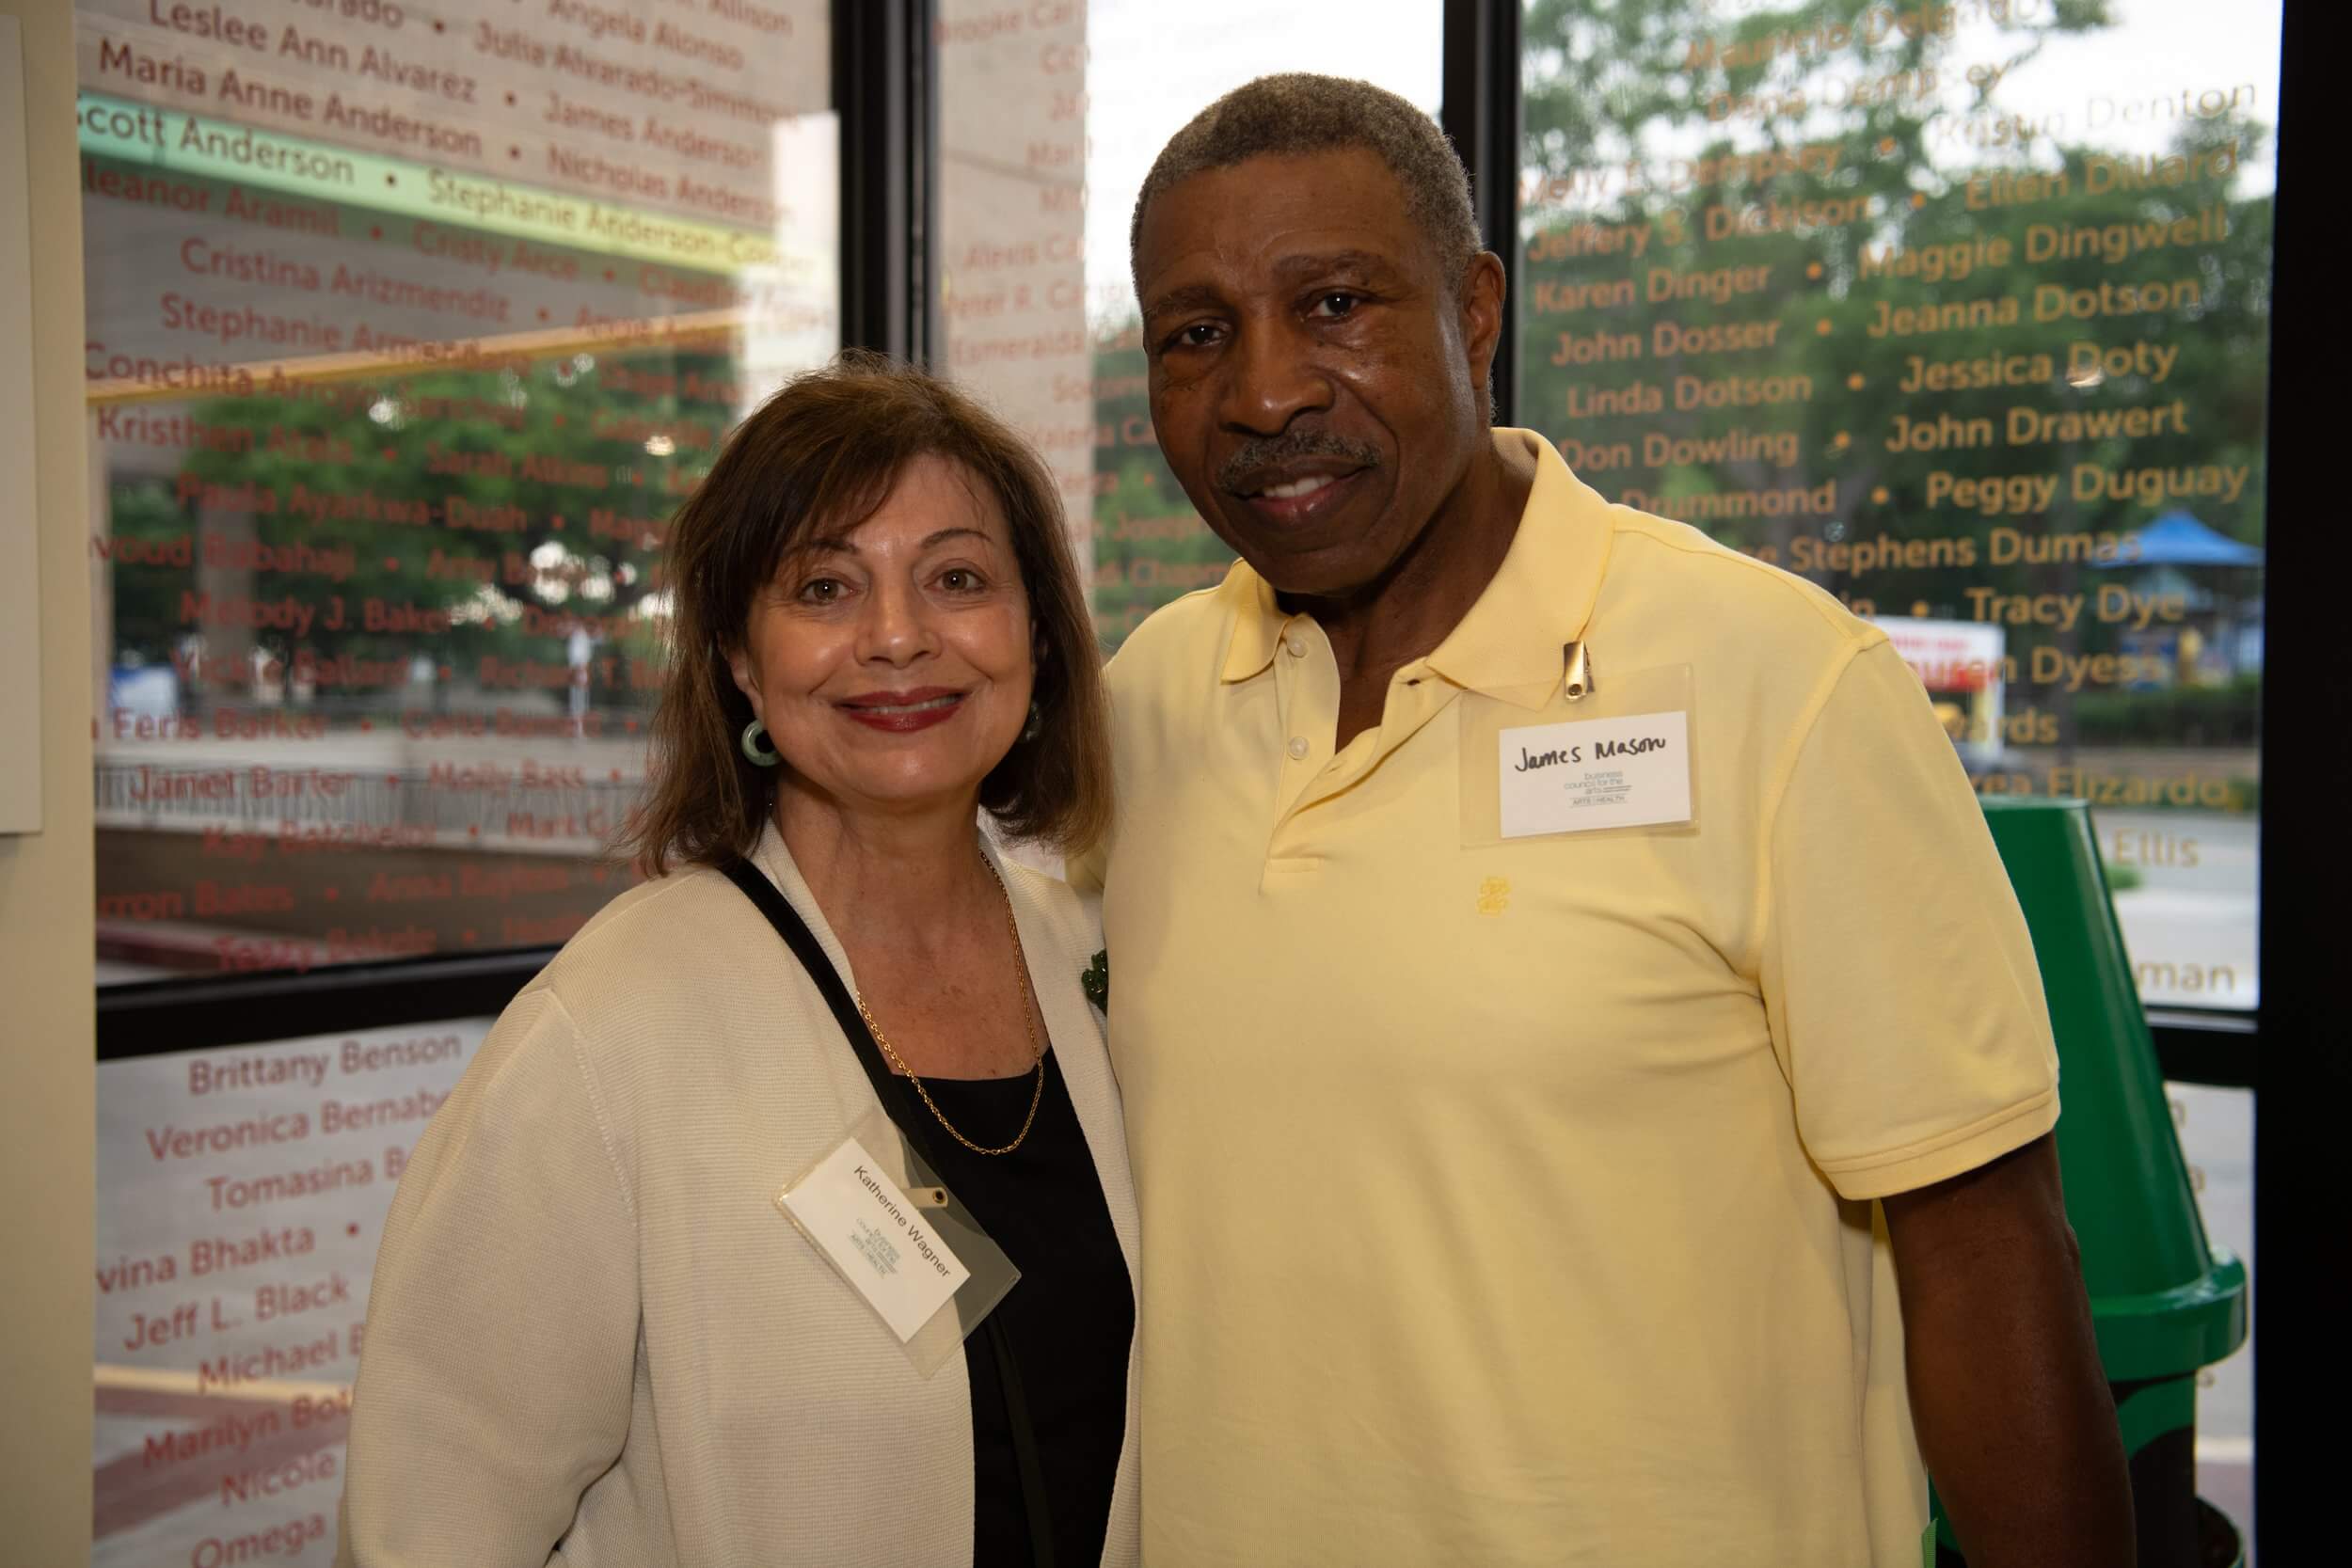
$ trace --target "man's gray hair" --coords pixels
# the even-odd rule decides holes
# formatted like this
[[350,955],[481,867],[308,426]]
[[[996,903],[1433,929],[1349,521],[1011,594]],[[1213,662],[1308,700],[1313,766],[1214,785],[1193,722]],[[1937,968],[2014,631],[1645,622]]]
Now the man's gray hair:
[[1263,155],[1293,156],[1355,149],[1372,151],[1387,165],[1404,188],[1407,214],[1427,239],[1450,287],[1458,287],[1469,262],[1483,250],[1466,166],[1436,122],[1406,99],[1364,81],[1309,73],[1282,73],[1260,77],[1224,95],[1196,116],[1163,148],[1141,186],[1131,223],[1131,275],[1145,212],[1154,198],[1186,179]]

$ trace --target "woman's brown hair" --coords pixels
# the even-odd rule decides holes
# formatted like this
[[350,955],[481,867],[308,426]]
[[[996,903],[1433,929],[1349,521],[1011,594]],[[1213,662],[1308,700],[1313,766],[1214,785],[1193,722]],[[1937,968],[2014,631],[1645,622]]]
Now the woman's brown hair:
[[1039,458],[1009,427],[960,390],[925,372],[869,354],[852,353],[788,383],[733,432],[709,472],[674,517],[665,558],[672,610],[668,676],[651,728],[649,790],[624,831],[619,849],[652,876],[680,864],[720,864],[751,852],[765,828],[778,769],[753,766],[738,744],[753,711],[730,677],[726,657],[741,645],[754,602],[797,546],[818,535],[846,532],[872,515],[910,460],[933,454],[960,464],[995,499],[1007,521],[1035,624],[1037,724],[981,782],[980,801],[1005,834],[1075,854],[1094,843],[1109,821],[1111,768],[1098,651],[1054,481]]

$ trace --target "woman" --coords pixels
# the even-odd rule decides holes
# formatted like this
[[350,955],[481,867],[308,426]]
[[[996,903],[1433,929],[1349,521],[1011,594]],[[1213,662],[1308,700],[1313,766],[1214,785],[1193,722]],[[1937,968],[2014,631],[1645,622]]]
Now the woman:
[[[1075,851],[1105,822],[1109,770],[1095,649],[1051,480],[1015,436],[955,390],[919,372],[860,359],[796,380],[743,423],[672,528],[675,652],[655,733],[655,773],[629,847],[658,874],[599,912],[507,1008],[403,1175],[377,1263],[353,1418],[339,1560],[361,1565],[996,1564],[1052,1561],[1133,1563],[1137,1554],[1132,1337],[1135,1212],[1115,1087],[1081,976],[1099,942],[1070,888],[1002,858],[977,828],[983,808],[1006,835]],[[877,1312],[774,1200],[880,1107],[932,1155],[938,1178],[1022,1273],[987,1323],[927,1379]],[[794,914],[807,925],[893,1066],[869,1075],[817,982],[778,936]],[[775,925],[746,892],[790,905]]]

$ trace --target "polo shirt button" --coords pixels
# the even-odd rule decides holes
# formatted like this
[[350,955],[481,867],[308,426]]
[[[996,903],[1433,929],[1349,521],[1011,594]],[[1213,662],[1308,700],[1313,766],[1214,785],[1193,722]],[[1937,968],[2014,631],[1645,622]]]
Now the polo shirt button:
[[1303,760],[1309,752],[1310,743],[1305,736],[1295,736],[1290,739],[1287,749],[1289,755],[1295,760]]
[[1303,657],[1308,651],[1304,640],[1294,635],[1284,639],[1284,646],[1287,653],[1295,657]]

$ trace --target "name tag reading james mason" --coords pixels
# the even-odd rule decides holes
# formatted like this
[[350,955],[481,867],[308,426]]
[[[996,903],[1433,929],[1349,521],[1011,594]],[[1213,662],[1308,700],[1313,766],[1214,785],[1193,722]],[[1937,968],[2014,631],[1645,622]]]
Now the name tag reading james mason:
[[912,1339],[970,1276],[970,1270],[927,1225],[915,1202],[895,1182],[856,1138],[847,1140],[776,1200],[880,1315],[902,1344]]
[[1499,733],[1500,834],[1505,839],[1583,831],[1686,822],[1692,818],[1688,713],[1671,711],[1505,729]]

